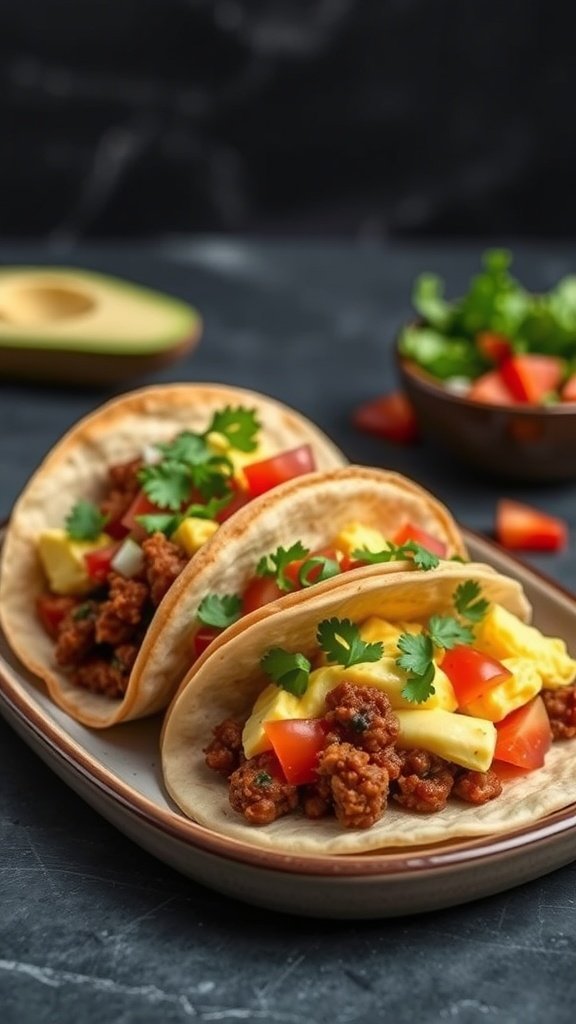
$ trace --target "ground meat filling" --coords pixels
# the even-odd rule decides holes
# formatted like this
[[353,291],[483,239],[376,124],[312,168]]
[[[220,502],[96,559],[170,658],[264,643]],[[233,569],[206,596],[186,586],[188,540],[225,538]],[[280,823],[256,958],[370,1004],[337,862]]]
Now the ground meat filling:
[[248,760],[234,771],[230,777],[229,799],[233,809],[242,814],[249,823],[257,826],[270,824],[278,818],[295,810],[299,801],[298,789],[284,780],[278,764],[273,754],[266,752]]
[[[38,599],[39,615],[47,630],[56,642],[55,659],[57,664],[69,670],[71,681],[79,687],[113,698],[120,698],[124,695],[138,650],[155,609],[189,561],[188,555],[159,532],[143,540],[144,566],[138,577],[128,579],[112,571],[103,585],[95,585],[95,591],[87,599],[45,594]],[[109,468],[109,490],[100,504],[100,510],[113,522],[120,520],[141,489],[137,474],[143,463],[139,460]],[[53,627],[50,623],[50,612],[55,620],[60,619]]]
[[575,738],[576,734],[576,683],[556,689],[542,689],[541,694],[550,722],[552,734],[554,740]]
[[424,750],[397,749],[399,724],[386,695],[375,688],[344,682],[328,693],[326,700],[326,735],[323,748],[318,755],[315,782],[297,788],[285,781],[275,755],[270,751],[245,760],[242,747],[243,724],[227,718],[213,730],[213,738],[204,751],[207,766],[230,780],[230,805],[252,825],[265,825],[298,808],[311,820],[333,814],[345,829],[368,829],[383,817],[390,797],[408,811],[423,814],[435,813],[444,809],[451,795],[472,804],[480,805],[499,796],[503,787],[494,771],[478,772],[464,769]]

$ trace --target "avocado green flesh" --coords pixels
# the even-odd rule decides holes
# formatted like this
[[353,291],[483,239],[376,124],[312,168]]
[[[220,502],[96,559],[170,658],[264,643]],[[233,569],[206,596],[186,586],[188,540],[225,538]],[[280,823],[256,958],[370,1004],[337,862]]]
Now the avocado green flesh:
[[200,315],[183,301],[119,279],[74,268],[50,268],[21,267],[0,270],[0,349],[39,349],[100,354],[137,356],[161,352],[181,345],[198,336],[201,326]]

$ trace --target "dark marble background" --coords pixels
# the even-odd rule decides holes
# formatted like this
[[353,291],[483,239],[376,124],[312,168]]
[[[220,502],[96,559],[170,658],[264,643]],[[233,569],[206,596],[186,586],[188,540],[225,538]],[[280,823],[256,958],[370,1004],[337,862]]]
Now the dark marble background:
[[3,125],[0,167],[0,236],[41,236],[69,243],[86,236],[132,236],[201,231],[307,233],[342,233],[358,236],[462,234],[572,235],[576,229],[576,202],[574,196],[576,62],[574,56],[575,9],[567,0],[219,0],[2,0],[0,7],[0,109]]

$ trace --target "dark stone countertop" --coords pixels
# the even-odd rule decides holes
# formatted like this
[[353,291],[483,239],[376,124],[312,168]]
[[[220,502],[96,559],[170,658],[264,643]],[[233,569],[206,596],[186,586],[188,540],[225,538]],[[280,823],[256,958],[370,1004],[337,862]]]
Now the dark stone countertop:
[[[181,877],[125,838],[73,793],[0,721],[2,788],[0,798],[0,999],[4,1022],[100,1022],[261,1021],[294,1024],[304,1017],[328,1024],[447,1021],[572,1022],[574,993],[576,869],[572,864],[542,879],[473,904],[418,917],[366,922],[304,920],[244,906]],[[157,380],[219,380],[265,391],[302,410],[329,432],[352,460],[384,465],[412,475],[450,505],[465,526],[490,532],[496,499],[501,492],[562,514],[576,530],[575,484],[535,488],[497,483],[476,477],[428,444],[403,449],[356,434],[348,423],[351,409],[359,402],[394,385],[390,340],[409,311],[410,282],[417,271],[427,268],[445,273],[455,294],[477,265],[479,246],[385,248],[201,239],[134,249],[122,246],[58,253],[20,246],[0,248],[1,261],[76,264],[117,273],[183,296],[197,304],[205,318],[205,334],[199,349],[178,365],[136,384]],[[73,421],[111,395],[111,391],[48,388],[5,382],[0,383],[0,516],[6,517],[18,492],[46,450]],[[517,274],[533,287],[546,286],[571,267],[571,250],[558,247],[518,247]],[[574,543],[561,555],[533,557],[530,561],[569,586],[575,577]]]

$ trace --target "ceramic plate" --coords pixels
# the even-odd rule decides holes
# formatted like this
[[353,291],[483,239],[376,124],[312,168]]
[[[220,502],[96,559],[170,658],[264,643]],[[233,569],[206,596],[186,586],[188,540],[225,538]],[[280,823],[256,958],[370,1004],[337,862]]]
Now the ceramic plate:
[[[221,836],[184,818],[165,794],[161,780],[158,747],[159,720],[147,720],[93,732],[74,722],[52,705],[40,684],[21,667],[0,633],[0,711],[19,734],[57,774],[101,814],[143,848],[190,878],[244,901],[272,909],[318,917],[351,918],[379,918],[426,911],[451,906],[505,890],[563,866],[576,857],[576,808],[575,804],[522,830],[499,836],[406,851],[343,857],[290,856],[256,849],[247,844]],[[567,638],[576,635],[576,599],[482,538],[465,536],[473,557],[521,580],[533,605],[535,622],[543,631]]]

